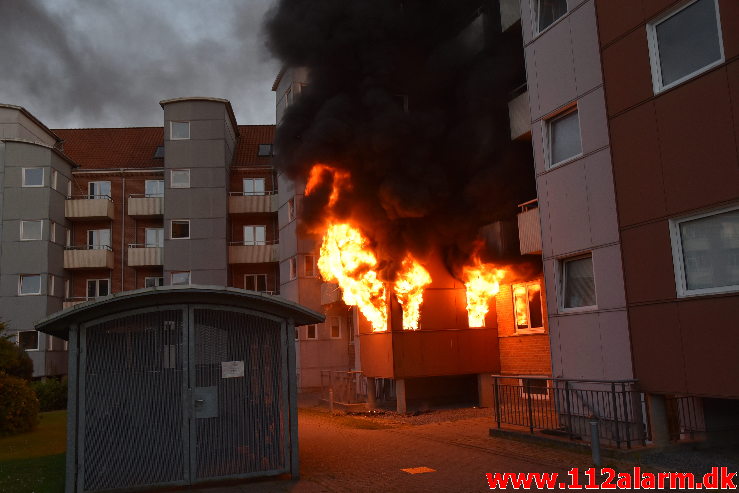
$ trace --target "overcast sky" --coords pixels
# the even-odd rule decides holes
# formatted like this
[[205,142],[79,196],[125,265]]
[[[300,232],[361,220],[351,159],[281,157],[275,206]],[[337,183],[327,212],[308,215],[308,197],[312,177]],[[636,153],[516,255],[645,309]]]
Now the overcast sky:
[[51,128],[158,126],[163,124],[159,100],[177,97],[202,96],[226,98],[231,101],[239,124],[274,123],[274,95],[270,88],[280,66],[266,50],[261,28],[263,17],[275,0],[0,0],[0,102],[23,106]]

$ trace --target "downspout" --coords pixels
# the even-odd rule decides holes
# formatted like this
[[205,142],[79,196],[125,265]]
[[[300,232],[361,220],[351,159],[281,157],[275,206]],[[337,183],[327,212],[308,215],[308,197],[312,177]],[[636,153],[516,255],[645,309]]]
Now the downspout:
[[125,228],[126,206],[127,202],[125,192],[125,175],[121,171],[122,181],[122,205],[121,209],[122,213],[121,232],[121,292],[125,291],[124,290],[125,262],[127,252],[125,249]]

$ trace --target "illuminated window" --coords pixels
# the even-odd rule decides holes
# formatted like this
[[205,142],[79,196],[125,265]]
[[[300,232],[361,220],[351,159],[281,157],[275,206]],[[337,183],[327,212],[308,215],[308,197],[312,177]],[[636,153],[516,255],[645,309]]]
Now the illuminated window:
[[311,324],[306,326],[306,339],[316,339],[318,338],[317,333],[317,327],[315,324]]
[[541,285],[538,281],[533,283],[518,284],[512,285],[516,328],[516,332],[521,333],[543,332],[543,318]]
[[536,0],[536,11],[535,15],[537,22],[537,32],[542,32],[564,15],[567,11],[567,0]]
[[723,62],[724,56],[717,0],[696,0],[683,4],[677,9],[669,12],[647,25],[647,30],[654,91],[656,93],[681,83]]
[[243,181],[243,195],[265,195],[265,178],[244,178]]
[[548,140],[547,153],[547,163],[550,168],[568,161],[582,154],[581,140],[578,109],[574,108],[558,115],[546,121],[546,132]]
[[593,268],[592,255],[590,255],[569,259],[562,260],[562,270],[563,296],[562,307],[564,310],[581,308],[594,307],[596,304],[596,298]]
[[170,138],[172,140],[185,140],[190,139],[190,122],[174,121],[170,121],[170,131],[171,129]]
[[674,266],[678,296],[687,296],[739,291],[739,207],[735,206],[730,208],[673,220],[670,223]]
[[331,316],[333,317],[329,317],[330,337],[333,339],[337,339],[341,338],[341,317]]

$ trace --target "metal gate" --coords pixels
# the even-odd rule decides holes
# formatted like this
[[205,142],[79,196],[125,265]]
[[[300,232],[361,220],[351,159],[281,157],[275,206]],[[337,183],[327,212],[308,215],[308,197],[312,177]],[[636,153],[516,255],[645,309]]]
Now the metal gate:
[[279,318],[250,311],[203,305],[178,305],[142,310],[94,321],[81,327],[80,350],[80,404],[77,444],[80,459],[77,491],[95,491],[157,485],[184,485],[207,480],[279,474],[289,471],[290,459],[286,338],[284,324]]

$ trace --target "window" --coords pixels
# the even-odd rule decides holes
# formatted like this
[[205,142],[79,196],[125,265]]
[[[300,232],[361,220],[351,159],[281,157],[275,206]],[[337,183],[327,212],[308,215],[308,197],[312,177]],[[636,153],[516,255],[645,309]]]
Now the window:
[[266,226],[260,225],[248,225],[243,227],[243,236],[244,234],[243,243],[245,245],[266,245]]
[[306,326],[306,339],[317,339],[317,327],[315,324],[311,324]]
[[55,296],[55,287],[56,282],[55,281],[56,277],[55,276],[50,274],[48,277],[48,287],[47,285],[48,290],[47,292],[48,296]]
[[171,285],[190,285],[191,276],[189,271],[183,271],[181,272],[171,272]]
[[297,262],[295,257],[293,257],[289,259],[289,279],[293,280],[297,278]]
[[244,279],[244,289],[253,291],[264,292],[268,291],[267,288],[267,278],[266,274],[245,274]]
[[291,197],[288,201],[288,222],[295,220],[296,218],[295,199]]
[[185,140],[190,139],[190,122],[174,121],[170,121],[170,128],[171,129],[170,138],[172,140]]
[[536,10],[535,17],[537,21],[537,32],[541,33],[561,17],[567,12],[567,0],[536,0]]
[[259,144],[258,147],[258,156],[263,157],[271,156],[272,154],[272,144]]
[[190,188],[190,169],[185,169],[183,170],[171,170],[171,188]]
[[513,295],[516,333],[543,332],[543,313],[542,308],[541,285],[538,281],[533,283],[515,284],[512,287]]
[[586,256],[564,260],[562,266],[563,291],[564,295],[562,308],[567,309],[589,307],[596,306],[596,301],[595,286],[593,272],[592,254]]
[[88,198],[93,199],[111,199],[111,181],[96,181],[88,183],[88,189],[89,193]]
[[154,197],[164,197],[164,180],[145,180],[145,197],[149,198]]
[[110,283],[109,279],[87,279],[87,299],[94,299],[100,297],[108,296],[110,293]]
[[51,187],[56,190],[58,186],[58,171],[52,168],[51,173]]
[[330,336],[332,339],[337,339],[341,337],[341,318],[339,317],[333,316],[329,318]]
[[153,158],[156,159],[163,159],[164,157],[164,153],[165,149],[164,146],[158,146],[155,150],[155,152]]
[[102,249],[111,249],[110,230],[108,229],[104,229],[100,230],[88,230],[88,248],[93,250]]
[[44,184],[44,168],[22,168],[22,187],[42,187]]
[[548,166],[553,167],[580,155],[582,152],[579,119],[579,115],[576,108],[563,114],[557,116],[546,122],[548,139]]
[[35,220],[31,221],[20,221],[20,241],[41,240],[42,236],[43,221],[39,220]]
[[265,195],[265,178],[247,178],[243,180],[243,195]]
[[673,258],[678,296],[684,296],[739,291],[739,207],[735,207],[670,221],[670,227],[672,240]]
[[145,280],[145,287],[148,288],[156,287],[165,285],[164,284],[164,278],[162,277],[146,277]]
[[295,327],[295,341],[298,341],[300,338],[300,329],[299,327]]
[[163,247],[164,233],[163,228],[145,228],[145,247],[149,248],[158,247]]
[[348,313],[348,317],[346,318],[347,324],[347,331],[349,343],[352,344],[354,343],[355,334],[354,330],[354,318],[353,311],[350,306]]
[[680,83],[723,62],[724,57],[717,0],[697,0],[688,3],[648,24],[647,29],[654,92],[657,93]]
[[37,331],[19,331],[17,334],[17,338],[18,344],[20,348],[27,351],[30,350],[39,350],[39,336]]
[[49,223],[49,240],[52,242],[56,242],[56,224],[55,222],[50,220]]
[[304,260],[304,273],[306,277],[316,277],[316,260],[314,255],[305,255]]
[[19,295],[37,295],[41,294],[41,275],[20,275],[19,280]]
[[171,239],[189,239],[190,235],[190,220],[171,220]]
[[548,390],[548,379],[529,378],[519,379],[521,387],[522,398],[541,399],[549,399]]

